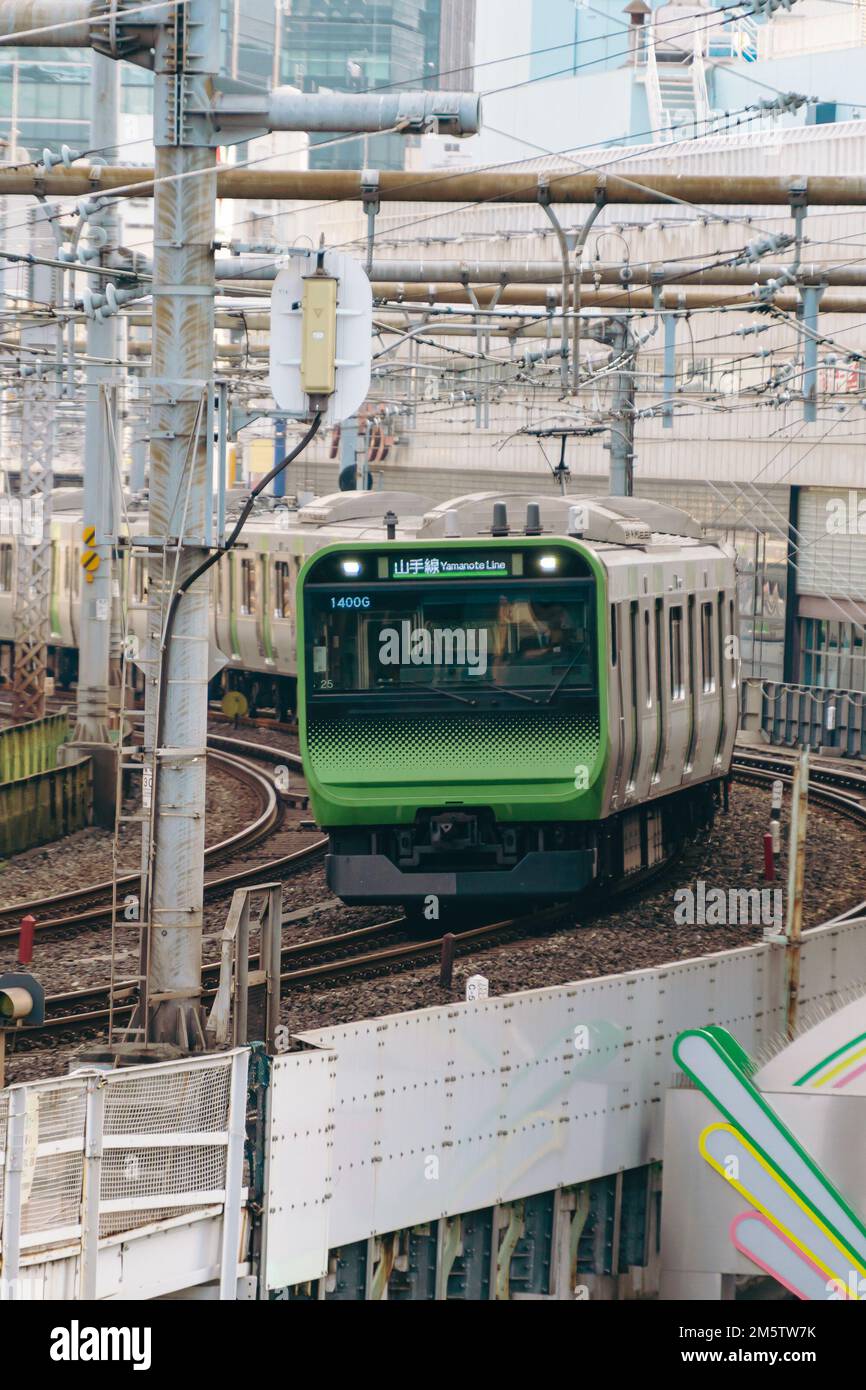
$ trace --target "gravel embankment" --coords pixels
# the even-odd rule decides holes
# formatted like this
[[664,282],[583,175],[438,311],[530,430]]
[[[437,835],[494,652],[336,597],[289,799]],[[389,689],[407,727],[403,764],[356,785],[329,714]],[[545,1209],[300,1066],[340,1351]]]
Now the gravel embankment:
[[[496,948],[480,949],[455,961],[453,988],[440,989],[436,962],[381,977],[294,988],[283,1000],[282,1019],[294,1032],[464,999],[466,979],[476,973],[488,977],[492,995],[656,966],[760,941],[762,924],[713,926],[675,922],[676,890],[704,882],[706,890],[763,888],[763,835],[769,815],[769,790],[734,784],[729,816],[720,815],[708,839],[693,845],[644,894],[621,899],[606,910],[585,911],[554,930]],[[866,876],[861,868],[864,837],[858,826],[819,806],[810,810],[803,925],[815,926],[866,898]],[[107,979],[107,939],[104,929],[38,946],[35,967],[51,993]],[[397,915],[388,909],[328,907],[284,929],[284,944],[338,933]],[[10,1081],[63,1072],[83,1040],[57,1038],[51,1045],[10,1058]],[[330,902],[321,864],[302,869],[284,882],[284,913]],[[215,959],[228,899],[206,907],[205,959]],[[277,852],[270,842],[250,852],[265,860]],[[786,864],[783,856],[775,886],[785,888]],[[7,950],[0,953],[0,969],[9,967]],[[783,844],[787,828],[783,812]]]
[[[113,831],[93,826],[74,833],[61,841],[34,848],[0,862],[0,906],[8,906],[19,901],[53,894],[108,880],[112,872]],[[255,817],[259,803],[255,792],[224,767],[209,764],[207,775],[207,845],[213,844],[227,837]],[[121,845],[130,850],[123,868],[137,864],[140,830],[137,824],[125,826]]]

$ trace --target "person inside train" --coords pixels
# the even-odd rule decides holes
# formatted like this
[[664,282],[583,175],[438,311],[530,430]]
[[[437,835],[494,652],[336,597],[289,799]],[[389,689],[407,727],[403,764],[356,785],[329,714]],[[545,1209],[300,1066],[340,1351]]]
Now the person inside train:
[[586,635],[585,629],[574,626],[570,615],[562,604],[555,601],[535,601],[530,605],[535,629],[532,635],[522,639],[520,646],[520,656],[522,660],[539,660],[554,664],[560,664],[577,656],[585,645]]

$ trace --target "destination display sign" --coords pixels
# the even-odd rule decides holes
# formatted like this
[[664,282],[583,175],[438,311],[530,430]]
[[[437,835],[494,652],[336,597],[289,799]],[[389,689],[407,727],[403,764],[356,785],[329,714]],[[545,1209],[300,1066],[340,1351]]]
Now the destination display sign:
[[389,578],[396,580],[444,579],[453,578],[503,578],[512,576],[511,553],[498,551],[494,553],[467,555],[403,555],[390,557]]

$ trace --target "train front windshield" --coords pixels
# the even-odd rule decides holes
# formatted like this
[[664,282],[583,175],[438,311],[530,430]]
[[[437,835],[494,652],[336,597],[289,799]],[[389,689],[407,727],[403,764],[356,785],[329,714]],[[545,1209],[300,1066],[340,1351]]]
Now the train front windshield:
[[308,585],[306,651],[309,696],[429,695],[475,702],[509,693],[537,703],[593,694],[596,687],[594,584],[589,580],[462,583],[426,581],[421,584]]

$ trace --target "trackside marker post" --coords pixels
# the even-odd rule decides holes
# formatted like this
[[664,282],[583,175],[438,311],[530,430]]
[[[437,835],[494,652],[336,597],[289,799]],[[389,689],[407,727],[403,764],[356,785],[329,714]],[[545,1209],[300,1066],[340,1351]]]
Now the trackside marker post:
[[439,983],[442,988],[451,988],[452,981],[455,938],[453,933],[447,933],[442,937],[441,950]]
[[32,961],[34,940],[35,918],[31,914],[27,914],[21,920],[19,930],[18,961],[20,966],[28,965]]

